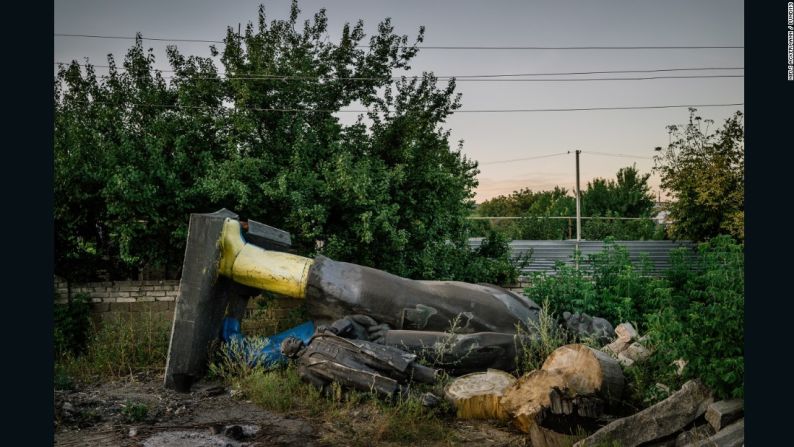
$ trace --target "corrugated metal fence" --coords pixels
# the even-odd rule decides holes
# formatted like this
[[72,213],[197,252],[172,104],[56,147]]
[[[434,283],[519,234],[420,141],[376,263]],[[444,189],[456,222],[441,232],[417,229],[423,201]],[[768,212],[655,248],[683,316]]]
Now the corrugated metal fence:
[[[529,263],[522,270],[522,275],[527,276],[535,272],[553,272],[553,267],[558,260],[572,266],[577,243],[575,240],[514,240],[510,244],[512,259],[517,260],[524,256],[530,255]],[[615,241],[615,243],[626,248],[633,264],[638,265],[644,255],[650,261],[652,274],[659,274],[670,268],[670,251],[679,247],[694,249],[695,245],[689,241],[650,240],[646,241]],[[606,244],[602,241],[579,241],[579,249],[582,255],[582,259],[586,259],[588,255],[601,252]],[[479,247],[483,238],[470,238],[469,245],[473,250]]]

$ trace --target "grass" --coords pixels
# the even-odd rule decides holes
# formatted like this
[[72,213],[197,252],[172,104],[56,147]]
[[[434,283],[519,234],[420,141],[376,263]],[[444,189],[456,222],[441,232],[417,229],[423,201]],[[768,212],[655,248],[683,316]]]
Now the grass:
[[77,355],[67,352],[60,354],[55,360],[55,378],[54,385],[56,389],[71,389],[75,382],[92,382],[100,379],[129,377],[141,371],[163,368],[166,360],[170,330],[170,322],[156,317],[151,313],[143,313],[138,316],[116,317],[106,319],[98,326],[92,324],[85,350],[82,354]]
[[358,446],[386,443],[407,443],[421,441],[451,441],[455,437],[448,421],[451,417],[448,404],[444,402],[434,410],[422,406],[420,396],[422,392],[429,391],[441,396],[443,382],[433,386],[423,386],[412,389],[408,396],[398,398],[391,402],[380,399],[373,394],[350,390],[344,390],[337,384],[332,384],[329,392],[324,394],[309,384],[302,382],[296,368],[292,365],[280,369],[268,370],[256,365],[234,346],[224,345],[221,349],[221,353],[210,366],[211,373],[223,380],[239,392],[241,397],[271,411],[315,419],[330,427],[327,442]]
[[536,339],[529,337],[529,342],[525,342],[526,337],[519,337],[517,368],[516,372],[519,376],[529,372],[540,368],[550,354],[559,347],[569,343],[562,329],[558,325],[556,316],[548,310],[551,309],[547,298],[541,307],[538,322],[529,321],[529,333],[521,327],[517,327],[517,333],[520,335],[536,335]]
[[131,423],[136,423],[145,420],[149,413],[149,409],[147,405],[142,403],[133,402],[127,401],[123,406],[121,413],[126,420]]
[[295,368],[291,366],[272,371],[257,370],[238,381],[243,396],[263,408],[281,413],[288,413],[316,419],[332,427],[329,442],[363,446],[386,442],[405,443],[420,441],[442,441],[455,439],[445,416],[447,408],[446,404],[435,410],[426,408],[421,405],[419,389],[412,391],[407,398],[399,398],[392,402],[388,402],[368,393],[353,391],[344,391],[337,385],[332,385],[331,392],[325,395],[311,385],[302,382]]

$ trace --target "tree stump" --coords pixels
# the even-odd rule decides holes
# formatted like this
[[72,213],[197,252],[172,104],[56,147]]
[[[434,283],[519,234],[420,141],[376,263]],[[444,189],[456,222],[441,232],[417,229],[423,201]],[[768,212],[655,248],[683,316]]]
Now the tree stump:
[[451,382],[445,389],[445,396],[456,409],[458,418],[465,419],[489,419],[508,420],[508,415],[500,403],[504,391],[513,385],[516,380],[512,375],[498,369],[488,369],[487,371],[468,374],[460,377]]
[[505,391],[501,401],[501,406],[512,418],[513,424],[521,431],[529,433],[532,426],[539,425],[544,414],[544,408],[551,407],[551,391],[555,388],[566,388],[565,378],[562,374],[541,370],[535,370],[521,377],[509,388]]
[[617,361],[606,354],[579,344],[558,347],[545,361],[542,369],[530,372],[522,377],[504,393],[501,403],[502,407],[512,418],[513,424],[520,430],[529,434],[533,447],[549,447],[568,446],[604,424],[604,412],[609,399],[619,399],[623,386],[623,375]]
[[552,352],[542,366],[542,370],[558,373],[563,377],[565,384],[579,395],[588,395],[595,394],[609,401],[615,401],[620,399],[624,385],[624,377],[618,362],[605,353],[580,344],[569,344],[561,347]]

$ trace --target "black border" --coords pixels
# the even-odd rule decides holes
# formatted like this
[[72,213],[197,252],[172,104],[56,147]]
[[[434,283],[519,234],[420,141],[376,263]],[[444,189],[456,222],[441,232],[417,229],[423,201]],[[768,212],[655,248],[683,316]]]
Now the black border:
[[745,235],[746,271],[745,320],[745,437],[747,445],[778,445],[785,442],[787,429],[791,426],[790,412],[783,408],[792,389],[789,385],[790,371],[784,356],[792,351],[790,347],[793,325],[787,317],[792,314],[792,291],[784,280],[793,276],[790,259],[794,249],[788,228],[791,222],[788,211],[791,207],[792,153],[794,149],[794,81],[787,81],[787,0],[752,2],[745,0],[745,110],[746,178]]
[[[7,5],[6,24],[5,107],[5,144],[3,185],[7,215],[5,221],[7,274],[4,289],[5,320],[11,327],[6,329],[5,374],[10,374],[3,387],[7,413],[11,414],[4,439],[19,437],[19,445],[51,445],[53,441],[52,345],[52,243],[53,239],[52,152],[52,72],[53,42],[48,25],[53,23],[53,3]],[[753,2],[745,0],[745,75],[746,147],[753,148],[746,153],[746,335],[745,343],[746,411],[746,437],[748,445],[775,445],[787,437],[790,415],[783,407],[790,393],[788,359],[791,343],[792,288],[781,280],[793,276],[790,259],[794,252],[788,228],[794,145],[794,82],[786,81],[786,12],[788,0]]]
[[3,397],[7,440],[3,444],[14,445],[52,445],[54,437],[53,350],[52,334],[53,326],[53,159],[52,146],[53,124],[53,38],[50,32],[54,15],[52,3],[23,3],[5,4],[4,25],[4,112],[3,182],[5,218],[3,224],[4,279],[2,293],[3,302],[4,338],[2,359],[4,378]]

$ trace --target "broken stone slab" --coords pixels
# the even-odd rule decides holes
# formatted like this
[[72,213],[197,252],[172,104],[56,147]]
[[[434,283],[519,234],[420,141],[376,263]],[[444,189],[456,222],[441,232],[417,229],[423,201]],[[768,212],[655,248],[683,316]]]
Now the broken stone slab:
[[731,400],[724,400],[713,403],[708,408],[705,415],[706,420],[716,432],[718,432],[728,425],[737,420],[743,416],[743,399],[733,399]]
[[618,360],[623,366],[627,367],[633,364],[644,360],[651,356],[651,352],[638,342],[635,342],[630,345],[617,356]]
[[617,339],[629,344],[640,336],[631,323],[621,323],[615,328],[615,332],[617,336]]
[[616,442],[623,447],[632,447],[670,435],[680,430],[698,417],[704,414],[709,405],[713,402],[710,391],[699,380],[692,380],[685,383],[682,388],[666,399],[631,416],[613,421],[586,438],[576,443],[573,447],[585,447],[603,445]]
[[744,422],[743,418],[738,421],[726,427],[715,434],[703,440],[684,445],[683,447],[740,447],[744,445]]

